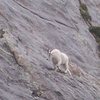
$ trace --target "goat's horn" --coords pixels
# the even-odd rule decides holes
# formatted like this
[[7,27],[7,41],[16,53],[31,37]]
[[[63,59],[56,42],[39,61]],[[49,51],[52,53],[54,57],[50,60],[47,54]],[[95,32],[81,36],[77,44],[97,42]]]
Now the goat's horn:
[[51,50],[49,50],[49,53],[51,53]]

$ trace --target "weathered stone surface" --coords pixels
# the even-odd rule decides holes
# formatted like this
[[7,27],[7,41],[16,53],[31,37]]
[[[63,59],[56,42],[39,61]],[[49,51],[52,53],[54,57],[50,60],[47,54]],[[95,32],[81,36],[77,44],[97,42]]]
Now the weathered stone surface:
[[[100,100],[100,59],[97,53],[97,44],[94,38],[88,29],[87,25],[82,18],[79,9],[79,0],[0,0],[0,29],[2,29],[0,35],[0,100]],[[65,74],[60,72],[54,72],[52,62],[48,60],[48,49],[57,48],[68,55],[70,58],[70,62],[72,65],[70,69],[72,73],[72,78],[69,74]],[[100,25],[100,13],[99,9],[100,1],[98,0],[82,0],[87,6],[92,19],[92,24],[96,25]],[[5,31],[5,33],[1,33]]]

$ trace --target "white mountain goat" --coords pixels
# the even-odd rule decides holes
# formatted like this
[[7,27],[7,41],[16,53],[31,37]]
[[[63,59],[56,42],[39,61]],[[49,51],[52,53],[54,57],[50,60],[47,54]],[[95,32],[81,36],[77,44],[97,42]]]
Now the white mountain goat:
[[64,65],[66,69],[65,72],[66,74],[67,72],[68,71],[71,76],[71,73],[69,69],[69,60],[68,56],[59,50],[57,49],[53,49],[51,52],[49,49],[49,55],[50,59],[52,59],[53,64],[55,68],[55,70],[59,70],[58,69],[60,70],[61,65]]

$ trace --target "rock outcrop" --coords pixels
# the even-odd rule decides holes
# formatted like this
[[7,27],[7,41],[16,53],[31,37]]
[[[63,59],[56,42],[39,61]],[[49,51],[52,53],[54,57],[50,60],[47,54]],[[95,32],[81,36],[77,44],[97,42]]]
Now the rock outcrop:
[[[96,41],[93,35],[89,31],[89,27],[83,18],[80,13],[80,5],[79,0],[0,0],[0,100],[100,100],[100,59],[98,55],[98,50]],[[68,55],[70,59],[70,69],[72,76],[65,74],[61,72],[56,72],[53,70],[53,66],[50,60],[48,60],[48,49],[53,49],[56,48],[60,50]],[[91,25],[100,25],[100,1],[98,0],[92,1],[94,0],[81,0],[87,7],[89,14],[91,18]]]

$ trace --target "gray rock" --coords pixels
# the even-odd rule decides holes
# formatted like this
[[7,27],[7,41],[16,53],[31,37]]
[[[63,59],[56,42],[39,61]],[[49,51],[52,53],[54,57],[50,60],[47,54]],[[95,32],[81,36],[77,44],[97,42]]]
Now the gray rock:
[[[97,53],[97,44],[93,35],[89,32],[88,27],[82,18],[79,11],[79,0],[0,0],[0,27],[5,33],[2,35],[0,35],[0,75],[0,100],[100,100],[100,60]],[[72,77],[68,74],[65,74],[60,72],[56,72],[52,69],[54,68],[51,62],[48,58],[48,49],[52,49],[55,48],[59,49],[70,57],[70,63],[74,65],[71,67]],[[84,0],[84,2],[87,6],[90,14],[92,18],[92,24],[96,25],[100,25],[100,12],[99,7],[100,1],[98,0],[92,1],[94,0]],[[6,40],[4,37],[6,32],[12,36],[8,36]]]

